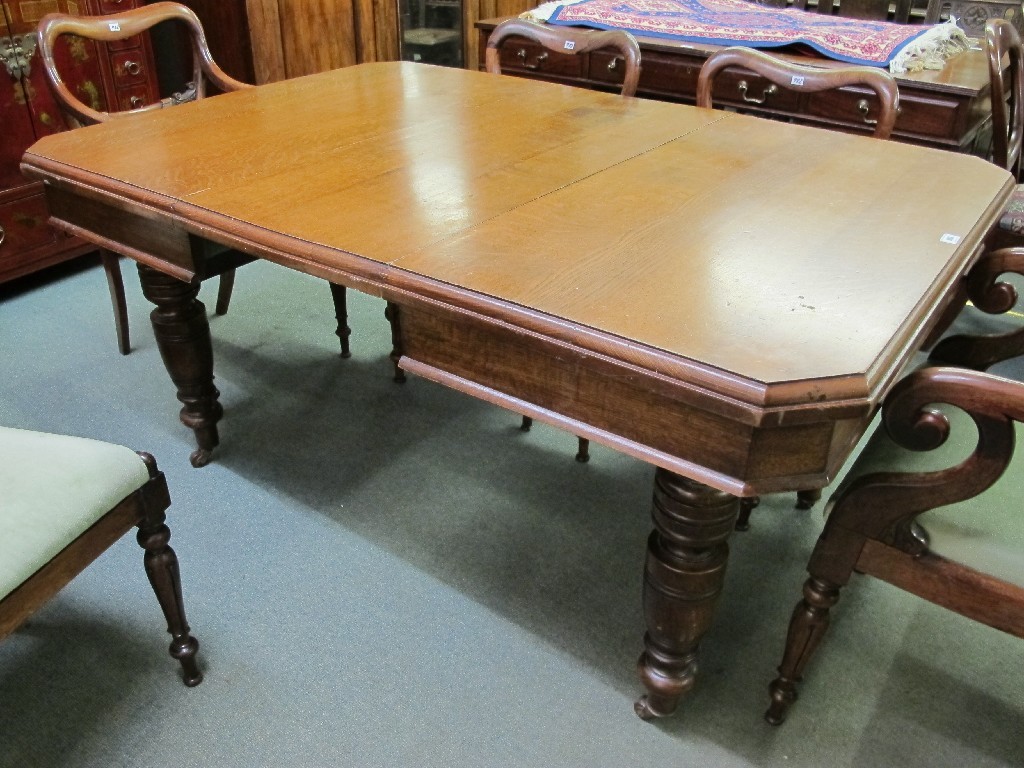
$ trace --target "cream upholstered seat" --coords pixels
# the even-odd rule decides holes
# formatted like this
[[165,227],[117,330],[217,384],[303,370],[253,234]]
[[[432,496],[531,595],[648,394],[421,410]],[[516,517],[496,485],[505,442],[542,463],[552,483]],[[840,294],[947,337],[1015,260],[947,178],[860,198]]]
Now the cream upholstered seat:
[[1024,420],[1024,383],[969,370],[933,367],[915,371],[895,386],[883,405],[882,423],[828,504],[827,522],[808,563],[809,577],[791,619],[784,657],[771,687],[772,702],[765,718],[774,725],[782,722],[796,697],[796,686],[829,624],[830,610],[854,572],[871,575],[976,621],[1024,639],[1024,510],[1022,503],[1024,457],[1013,454]]
[[167,543],[171,534],[164,522],[169,499],[165,480],[151,457],[122,446],[84,438],[0,427],[0,638],[5,637],[127,531],[138,525],[138,541],[145,551],[145,567],[166,618],[172,638],[170,653],[182,663],[186,685],[196,685],[203,679],[194,659],[199,643],[190,635],[182,604],[177,558]]

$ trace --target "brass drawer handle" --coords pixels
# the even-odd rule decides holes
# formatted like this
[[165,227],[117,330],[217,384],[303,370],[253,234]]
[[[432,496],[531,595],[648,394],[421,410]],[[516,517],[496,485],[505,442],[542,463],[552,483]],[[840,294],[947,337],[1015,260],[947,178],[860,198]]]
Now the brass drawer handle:
[[738,84],[738,90],[744,102],[755,104],[764,104],[771,95],[777,93],[778,89],[776,85],[772,84],[765,88],[760,98],[747,96],[747,92],[749,87],[747,81],[741,80]]
[[623,60],[622,57],[617,56],[612,58],[612,59],[607,66],[608,72],[613,72],[618,69],[618,63]]
[[527,52],[524,47],[517,52],[517,56],[520,60],[524,68],[533,71],[539,70],[542,64],[549,58],[549,52],[544,52],[537,56],[536,61],[532,64],[526,62]]
[[862,99],[858,101],[856,106],[862,117],[863,124],[873,126],[877,125],[877,120],[868,118],[870,107],[867,99]]
[[124,64],[124,69],[128,74],[133,76],[138,75],[142,71],[142,67],[140,63],[132,60],[127,60]]
[[131,96],[129,102],[130,108],[134,109],[142,107],[145,103],[144,99],[138,96]]

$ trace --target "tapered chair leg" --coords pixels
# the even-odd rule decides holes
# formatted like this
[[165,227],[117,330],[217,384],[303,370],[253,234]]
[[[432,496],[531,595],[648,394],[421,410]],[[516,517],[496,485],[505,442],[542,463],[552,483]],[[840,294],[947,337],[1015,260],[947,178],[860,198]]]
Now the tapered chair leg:
[[168,630],[172,637],[169,649],[170,655],[182,664],[185,685],[190,687],[198,685],[204,679],[195,659],[199,646],[198,642],[190,633],[184,610],[181,588],[178,562],[175,552],[168,544],[170,536],[169,528],[164,524],[165,516],[162,510],[147,509],[144,519],[138,525],[137,540],[145,551],[144,560],[145,570],[166,619]]
[[778,669],[780,675],[770,684],[771,704],[765,714],[765,719],[769,724],[778,725],[784,722],[789,708],[797,698],[796,688],[811,657],[817,648],[829,625],[829,611],[839,598],[839,587],[826,581],[810,577],[804,585],[804,598],[795,608],[791,618],[783,660]]
[[522,421],[520,425],[520,430],[525,432],[530,431],[533,423],[533,419],[527,416],[523,416]]
[[114,313],[115,326],[118,348],[122,356],[130,353],[130,341],[127,308],[123,279],[117,254],[105,249],[100,249],[100,254],[107,281]]
[[215,315],[225,315],[228,310],[232,293],[235,277],[235,269],[223,272],[220,276],[217,298],[215,308]]
[[338,325],[335,333],[339,337],[341,348],[341,358],[349,358],[351,355],[349,338],[351,334],[351,330],[347,323],[347,298],[345,286],[329,283],[330,288],[335,309],[335,313]]
[[590,457],[589,452],[589,445],[590,441],[586,438],[578,437],[578,451],[575,457],[576,461],[582,463],[588,462]]

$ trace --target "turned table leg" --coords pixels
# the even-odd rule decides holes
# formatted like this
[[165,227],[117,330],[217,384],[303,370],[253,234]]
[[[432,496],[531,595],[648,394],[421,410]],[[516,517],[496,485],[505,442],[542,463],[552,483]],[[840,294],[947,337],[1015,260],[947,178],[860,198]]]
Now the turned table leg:
[[224,412],[218,400],[219,394],[213,383],[213,353],[208,321],[204,304],[196,299],[200,286],[179,280],[139,263],[138,267],[143,293],[156,307],[150,315],[157,344],[166,368],[177,389],[177,398],[183,405],[179,415],[183,424],[193,430],[198,447],[189,457],[193,466],[202,467],[210,461],[212,450],[220,443],[216,424]]
[[656,471],[652,513],[654,529],[649,539],[644,578],[644,607],[647,630],[644,640],[645,649],[638,662],[639,675],[648,692],[635,703],[635,711],[643,720],[672,714],[681,698],[695,683],[697,652],[700,640],[710,626],[715,603],[723,584],[728,551],[726,542],[735,524],[739,509],[739,499],[663,469]]

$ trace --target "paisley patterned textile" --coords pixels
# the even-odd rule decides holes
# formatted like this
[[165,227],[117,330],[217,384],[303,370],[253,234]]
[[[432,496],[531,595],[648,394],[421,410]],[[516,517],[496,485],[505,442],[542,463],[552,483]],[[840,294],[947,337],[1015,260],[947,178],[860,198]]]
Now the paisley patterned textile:
[[953,25],[922,26],[890,23],[816,14],[796,9],[786,9],[757,5],[746,0],[582,0],[582,2],[549,3],[524,15],[556,25],[582,26],[600,29],[622,29],[644,37],[658,37],[690,42],[723,45],[741,45],[757,48],[772,48],[793,45],[807,46],[826,57],[854,64],[887,67],[906,49],[939,28],[951,26],[966,41],[966,36]]
[[999,222],[999,227],[1004,230],[1020,235],[1024,235],[1024,185],[1018,185],[1011,197],[1007,205]]

